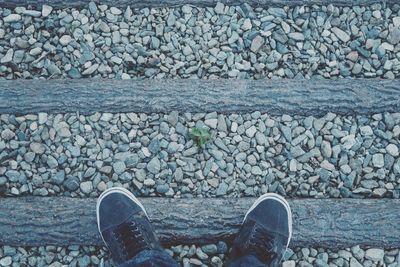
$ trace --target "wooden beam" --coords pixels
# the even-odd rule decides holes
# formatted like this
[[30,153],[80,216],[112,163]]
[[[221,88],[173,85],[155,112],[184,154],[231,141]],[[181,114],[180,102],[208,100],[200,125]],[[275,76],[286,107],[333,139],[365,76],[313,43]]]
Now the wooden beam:
[[[289,201],[293,211],[294,223],[292,246],[347,247],[355,245],[385,247],[400,247],[400,199],[295,199]],[[64,245],[76,244],[85,245],[103,245],[97,229],[95,211],[95,199],[85,199],[61,197],[18,197],[18,198],[0,198],[0,243],[15,246]],[[163,198],[141,198],[143,203],[163,243],[171,244],[211,243],[220,240],[231,241],[234,235],[238,230],[244,215],[255,199],[249,198],[224,199],[220,198],[171,199]]]
[[[110,0],[104,0],[100,1],[96,0],[94,2],[111,6],[126,7],[128,5],[135,8],[154,7],[177,6],[181,6],[185,4],[193,5],[201,7],[206,6],[215,6],[217,2],[221,2],[227,5],[239,5],[243,3],[247,3],[255,7],[284,6],[286,5],[290,6],[299,5],[325,5],[332,4],[338,6],[370,5],[376,3],[396,4],[398,0],[354,0],[350,1],[346,0],[120,0],[116,1]],[[64,0],[0,0],[0,7],[8,7],[25,6],[29,5],[33,6],[40,7],[44,4],[50,5],[57,8],[65,8],[69,7],[82,8],[86,7],[91,0],[70,0],[72,1]]]
[[164,80],[147,79],[143,80],[88,79],[66,80],[0,80],[0,113],[24,114],[42,112],[58,113],[77,112],[84,114],[97,112],[168,112],[174,110],[182,112],[251,112],[256,110],[276,115],[286,114],[311,115],[323,115],[329,112],[341,114],[369,114],[381,112],[398,112],[400,108],[400,80],[341,79],[335,80],[296,80],[292,79],[270,80],[196,80],[192,79]]

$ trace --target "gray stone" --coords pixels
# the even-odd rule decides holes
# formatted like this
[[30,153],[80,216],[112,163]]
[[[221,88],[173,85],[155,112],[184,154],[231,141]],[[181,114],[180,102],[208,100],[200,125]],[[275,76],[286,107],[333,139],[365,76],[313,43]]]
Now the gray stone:
[[51,6],[45,4],[45,5],[42,6],[42,16],[45,17],[49,16],[53,9]]
[[126,166],[124,162],[122,161],[118,161],[113,164],[113,169],[116,174],[121,174],[126,171]]
[[251,173],[254,175],[262,175],[263,173],[259,166],[253,166],[251,170]]
[[359,245],[355,246],[354,245],[351,249],[352,254],[356,257],[355,258],[360,260],[364,258],[365,252],[361,249]]
[[211,150],[209,151],[212,156],[217,160],[218,160],[218,161],[223,159],[223,152],[222,152],[218,150]]
[[80,185],[79,183],[79,179],[76,177],[70,176],[72,177],[68,177],[63,184],[64,184],[65,187],[70,191],[74,191],[78,189]]
[[89,178],[93,176],[94,173],[95,175],[96,169],[92,167],[89,167],[89,169],[88,167],[83,175],[84,178]]
[[13,256],[17,254],[17,251],[15,247],[11,247],[11,246],[4,245],[3,248],[3,252],[5,256]]
[[224,115],[220,114],[218,115],[217,128],[218,130],[223,132],[227,132],[227,125],[225,120]]
[[206,119],[204,122],[205,124],[211,128],[216,129],[217,127],[218,119]]
[[167,193],[169,189],[169,185],[168,184],[165,184],[161,185],[157,185],[156,187],[156,191],[161,194],[163,194]]
[[208,259],[208,255],[203,252],[199,246],[196,250],[196,254],[197,256],[200,260],[204,260]]
[[18,64],[22,62],[24,58],[25,52],[22,50],[16,50],[14,53],[13,58],[13,62]]
[[61,127],[57,132],[60,137],[63,138],[67,138],[71,136],[71,133],[68,127]]
[[336,170],[334,165],[329,162],[326,160],[325,160],[321,162],[320,166],[326,170],[330,171],[334,171]]
[[341,28],[333,27],[331,30],[341,41],[346,43],[347,42],[350,40],[350,35],[346,32],[340,29]]
[[176,131],[177,133],[182,135],[185,136],[186,136],[188,132],[187,128],[181,123],[179,121],[176,125]]
[[88,255],[84,255],[84,256],[79,258],[78,261],[78,266],[81,267],[85,267],[90,265],[91,261],[90,257]]
[[259,35],[257,35],[252,41],[251,43],[250,50],[255,53],[257,53],[261,48],[264,44],[264,38]]
[[91,14],[96,14],[97,10],[98,12],[97,6],[92,0],[89,4],[89,10]]
[[400,41],[400,29],[398,28],[394,28],[390,33],[388,40],[391,44],[395,45],[399,43]]
[[291,32],[293,33],[289,33],[288,36],[290,38],[296,41],[304,41],[305,39],[304,35],[302,33],[296,32]]
[[288,260],[290,261],[286,261],[282,262],[282,267],[294,267],[296,266],[296,262],[293,260]]
[[49,73],[53,76],[56,75],[60,75],[61,73],[61,71],[57,65],[53,63],[50,63],[47,69],[48,69]]
[[367,249],[365,253],[365,258],[373,261],[376,262],[380,261],[381,263],[383,260],[384,254],[384,250],[382,249],[374,248],[370,248],[372,249]]
[[314,266],[321,267],[329,267],[329,265],[327,263],[320,259],[316,259],[314,263],[316,265]]
[[290,127],[284,126],[283,125],[281,129],[283,134],[283,135],[288,142],[291,142],[292,140],[292,135]]
[[6,23],[11,23],[20,21],[22,17],[20,16],[22,15],[16,14],[11,14],[9,15],[4,17],[3,20]]
[[149,178],[144,180],[144,185],[147,186],[151,186],[155,185],[155,181],[153,179]]
[[321,119],[315,119],[313,122],[314,128],[318,131],[320,131],[324,126],[326,122],[327,121],[323,118],[319,118]]
[[351,258],[350,261],[350,267],[363,267],[363,265],[358,262],[355,258]]
[[14,139],[15,135],[15,133],[11,130],[7,128],[5,129],[1,132],[1,136],[4,140],[8,141],[9,140]]
[[222,14],[224,13],[224,9],[225,7],[223,3],[219,2],[218,1],[214,9],[214,10],[216,14]]
[[167,117],[167,121],[173,126],[175,126],[178,122],[179,117],[179,113],[176,111],[172,111],[172,113],[171,111]]
[[203,252],[209,255],[213,255],[217,253],[218,251],[218,249],[216,245],[214,244],[208,244],[210,245],[205,245],[201,247]]
[[80,155],[80,149],[79,147],[70,145],[70,146],[67,147],[68,151],[72,154],[70,155],[74,157],[79,157]]
[[58,163],[56,159],[52,156],[50,154],[47,158],[47,165],[48,165],[50,169],[54,169],[54,168],[58,167]]
[[45,152],[46,148],[44,144],[35,142],[32,142],[30,145],[30,149],[36,154],[43,154]]
[[77,68],[71,68],[71,69],[68,73],[69,77],[75,79],[81,78],[81,74]]
[[41,112],[39,113],[38,114],[38,123],[41,124],[45,124],[47,121],[48,117],[47,113],[43,113]]
[[8,49],[4,57],[1,58],[0,63],[6,63],[11,62],[13,58],[14,51],[11,47],[10,49]]
[[63,46],[64,46],[68,45],[71,41],[72,39],[70,35],[64,35],[59,39],[59,43]]
[[361,135],[365,136],[369,136],[373,135],[373,131],[371,127],[368,125],[366,126],[364,126],[360,127],[360,131]]
[[221,196],[226,195],[228,187],[228,186],[225,182],[221,182],[223,183],[220,183],[216,191],[216,195],[219,196]]
[[398,157],[399,155],[399,150],[397,145],[393,144],[389,144],[389,146],[388,144],[386,148],[387,154],[388,152],[391,156],[395,157]]
[[268,9],[268,13],[276,17],[285,18],[287,15],[286,11],[283,8],[271,7],[269,8]]
[[161,168],[160,161],[157,157],[154,157],[147,165],[146,167],[148,171],[154,174],[155,174],[159,173]]
[[110,12],[115,15],[119,15],[122,14],[122,11],[119,9],[115,7],[110,7]]
[[342,138],[341,137],[341,142],[344,148],[347,149],[351,149],[356,143],[355,135],[351,134],[346,136]]
[[384,166],[384,158],[383,154],[377,153],[378,154],[374,154],[372,158],[372,162],[374,167],[376,167],[380,168]]
[[5,257],[0,259],[0,265],[3,266],[10,266],[12,263],[12,257],[8,256]]
[[80,188],[83,193],[88,194],[92,192],[93,188],[92,181],[85,181],[80,184]]
[[33,161],[35,158],[35,153],[28,151],[30,152],[26,152],[24,156],[24,160],[29,163]]
[[9,180],[11,182],[18,182],[20,178],[21,174],[18,171],[14,170],[8,170],[5,174],[5,175]]
[[176,18],[172,11],[169,13],[168,19],[167,17],[167,25],[169,26],[173,26],[175,24],[176,20]]
[[61,185],[64,181],[65,177],[65,173],[64,170],[61,170],[57,172],[52,178],[53,183],[58,184],[56,185]]
[[332,148],[330,142],[324,140],[323,142],[322,140],[321,147],[321,152],[324,157],[329,158],[332,156]]
[[257,131],[257,129],[254,125],[252,126],[246,130],[246,135],[251,138],[253,138]]
[[96,71],[98,69],[99,65],[100,64],[94,64],[92,65],[82,72],[82,75],[90,75]]

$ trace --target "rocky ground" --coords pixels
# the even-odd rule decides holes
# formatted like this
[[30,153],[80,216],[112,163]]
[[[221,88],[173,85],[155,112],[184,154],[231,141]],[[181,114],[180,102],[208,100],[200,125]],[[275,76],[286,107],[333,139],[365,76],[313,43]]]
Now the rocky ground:
[[[8,246],[0,247],[0,266],[34,266],[38,267],[47,266],[52,267],[71,266],[85,267],[88,266],[114,266],[106,249],[102,247],[82,246],[57,247],[53,246],[25,248],[17,248]],[[357,267],[371,267],[379,266],[396,267],[400,266],[400,253],[399,249],[360,248],[358,245],[347,249],[334,250],[319,248],[300,248],[288,249],[284,257],[283,267],[310,267],[314,266],[321,267],[340,267],[344,266]],[[206,266],[219,267],[223,265],[228,257],[228,246],[222,242],[201,246],[185,246],[181,245],[172,247],[166,250],[183,266]]]
[[182,7],[151,9],[116,8],[91,3],[82,10],[69,9],[57,10],[45,4],[39,11],[20,6],[14,9],[0,8],[0,77],[8,79],[101,77],[127,79],[140,77],[159,78],[267,78],[356,77],[393,79],[400,76],[400,5],[387,6],[381,3],[363,7],[310,6],[257,8],[253,8],[246,4],[238,6],[226,6],[221,3],[212,8],[200,8],[186,5]]
[[[283,115],[277,116],[256,112],[250,114],[184,113],[172,112],[168,114],[154,113],[150,114],[130,113],[117,114],[97,113],[89,115],[71,114],[31,114],[20,116],[0,114],[0,195],[9,197],[26,195],[47,196],[96,197],[108,187],[123,186],[140,196],[185,197],[231,197],[258,196],[266,192],[273,192],[292,197],[331,198],[400,198],[400,113],[344,116],[330,113],[321,118]],[[46,5],[37,10],[22,6],[12,9],[0,8],[0,79],[36,79],[104,77],[121,79],[144,78],[249,78],[254,79],[277,78],[377,78],[392,79],[400,77],[400,5],[376,4],[364,7],[308,6],[253,8],[245,4],[238,6],[226,6],[220,3],[210,9],[192,6],[152,9],[115,8],[91,3],[83,10],[69,9],[58,10]],[[73,246],[19,247],[1,246],[0,251],[0,266],[113,266],[110,256],[105,247]],[[359,267],[379,266],[400,267],[400,249],[362,248],[356,246],[348,249],[290,248],[285,256],[284,267],[333,266]],[[221,266],[226,260],[229,248],[227,244],[220,242],[216,244],[169,247],[167,251],[185,266]],[[196,128],[206,128],[212,139],[200,147],[189,133]]]
[[[74,197],[95,197],[108,188],[114,186],[123,186],[131,189],[138,196],[190,197],[197,196],[228,197],[257,196],[267,192],[277,192],[284,195],[306,197],[400,197],[400,160],[399,155],[400,113],[388,113],[369,116],[342,116],[330,113],[321,118],[284,115],[274,116],[258,112],[247,114],[188,113],[182,114],[174,112],[169,114],[149,114],[127,113],[120,114],[98,113],[86,116],[75,114],[32,114],[18,117],[4,114],[0,116],[0,186],[2,195],[66,195]],[[189,133],[196,128],[208,128],[211,138],[209,143],[200,147]]]

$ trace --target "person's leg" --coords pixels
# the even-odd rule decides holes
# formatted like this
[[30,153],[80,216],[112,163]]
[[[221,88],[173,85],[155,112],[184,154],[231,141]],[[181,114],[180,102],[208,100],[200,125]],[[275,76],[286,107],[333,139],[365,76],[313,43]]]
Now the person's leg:
[[132,259],[118,266],[121,267],[138,267],[136,266],[147,267],[153,266],[160,267],[175,267],[180,266],[175,262],[177,261],[173,260],[169,254],[163,251],[157,251],[147,250],[141,252]]
[[146,211],[140,202],[126,189],[119,187],[115,187],[107,190],[102,193],[97,202],[97,221],[100,234],[104,242],[110,251],[116,264],[125,267],[145,266],[166,267],[178,267],[179,265],[174,261],[170,255],[163,250],[148,218]]
[[268,193],[260,197],[252,206],[246,214],[244,220],[237,236],[234,242],[230,257],[230,267],[244,267],[248,266],[259,267],[274,267],[279,265],[290,242],[292,231],[292,216],[290,206],[284,198],[276,194]]

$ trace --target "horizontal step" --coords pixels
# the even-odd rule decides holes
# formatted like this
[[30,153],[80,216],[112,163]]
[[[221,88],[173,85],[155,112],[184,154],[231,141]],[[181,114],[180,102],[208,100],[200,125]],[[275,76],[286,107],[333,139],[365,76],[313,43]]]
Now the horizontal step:
[[84,114],[98,112],[143,112],[147,113],[156,112],[168,112],[174,110],[185,112],[247,112],[258,111],[267,112],[274,115],[288,114],[309,115],[323,115],[329,112],[340,114],[370,114],[382,112],[398,112],[400,108],[400,80],[341,79],[337,80],[295,80],[291,79],[271,80],[196,80],[192,79],[170,80],[159,80],[147,79],[143,80],[85,79],[75,80],[0,80],[0,113],[24,114],[42,112],[58,113],[77,112]]
[[[397,0],[354,0],[350,1],[342,0],[217,0],[142,0],[120,0],[116,1],[108,0],[104,0],[100,1],[93,1],[112,6],[118,6],[122,7],[130,5],[130,6],[138,8],[149,7],[153,7],[174,6],[187,4],[199,6],[212,6],[217,4],[217,2],[221,2],[225,4],[234,5],[238,5],[242,3],[247,3],[253,6],[280,6],[287,5],[291,6],[296,5],[326,5],[331,4],[339,6],[362,5],[368,5],[376,3],[382,3],[393,4],[398,3]],[[44,4],[59,8],[66,7],[85,7],[90,2],[87,0],[74,0],[70,1],[62,0],[0,0],[0,6],[5,7],[11,7],[31,5],[32,6],[41,6]]]
[[[292,246],[341,247],[350,247],[354,245],[384,247],[400,247],[400,199],[293,199],[289,201],[293,211],[294,223]],[[17,246],[62,245],[78,244],[83,245],[103,245],[97,229],[95,211],[95,205],[96,199],[86,199],[59,197],[21,197],[17,198],[0,198],[0,244]],[[146,208],[156,230],[164,244],[175,244],[212,243],[218,240],[231,241],[238,229],[243,219],[244,215],[255,199],[251,198],[224,199],[220,198],[171,199],[162,198],[142,198],[142,202]]]

